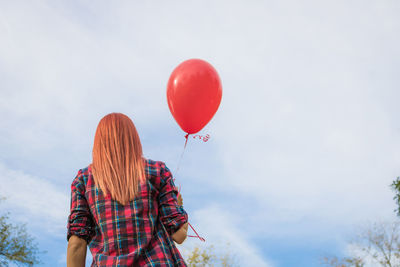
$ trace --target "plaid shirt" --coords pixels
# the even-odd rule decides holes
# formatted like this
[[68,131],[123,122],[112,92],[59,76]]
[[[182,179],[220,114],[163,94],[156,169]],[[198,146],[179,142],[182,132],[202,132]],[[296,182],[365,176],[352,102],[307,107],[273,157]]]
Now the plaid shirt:
[[73,234],[86,240],[93,257],[92,266],[187,266],[175,245],[171,235],[177,231],[182,225],[188,221],[188,217],[183,207],[177,204],[177,191],[171,173],[164,163],[145,159],[145,169],[147,181],[140,186],[140,191],[133,201],[124,206],[104,194],[95,185],[90,166],[79,171],[71,186],[71,206],[67,229],[67,241]]

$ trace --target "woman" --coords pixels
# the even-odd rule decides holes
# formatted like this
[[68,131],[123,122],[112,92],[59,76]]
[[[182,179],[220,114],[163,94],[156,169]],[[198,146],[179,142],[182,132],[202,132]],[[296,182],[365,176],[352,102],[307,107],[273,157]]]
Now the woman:
[[187,266],[173,241],[180,244],[184,241],[187,235],[188,217],[182,206],[182,200],[175,187],[171,173],[163,162],[149,160],[142,157],[142,148],[139,136],[133,123],[127,116],[119,113],[113,113],[107,115],[99,122],[94,139],[92,164],[79,171],[71,186],[71,208],[68,220],[67,233],[68,246],[67,253],[67,267],[85,266],[86,246],[90,248],[93,259],[92,266]]

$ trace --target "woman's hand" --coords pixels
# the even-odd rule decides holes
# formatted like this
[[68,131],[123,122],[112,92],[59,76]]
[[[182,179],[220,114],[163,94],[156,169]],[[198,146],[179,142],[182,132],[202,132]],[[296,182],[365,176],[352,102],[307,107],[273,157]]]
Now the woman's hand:
[[186,238],[187,236],[188,227],[188,223],[185,223],[179,230],[172,235],[173,240],[177,243],[180,244],[182,244]]
[[178,192],[177,201],[178,201],[178,205],[182,206],[183,204],[183,199],[181,194],[179,193]]

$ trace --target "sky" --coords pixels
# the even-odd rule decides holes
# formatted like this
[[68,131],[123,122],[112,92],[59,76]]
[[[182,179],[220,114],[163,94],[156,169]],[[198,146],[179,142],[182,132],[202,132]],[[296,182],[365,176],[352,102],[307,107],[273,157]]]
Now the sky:
[[76,1],[1,1],[0,9],[0,195],[7,199],[0,203],[1,213],[9,211],[12,222],[24,224],[40,246],[42,266],[66,266],[66,227],[70,201],[70,185],[78,170],[89,165],[95,129],[100,119],[110,112],[122,112],[133,120],[139,132],[146,158],[164,161],[174,174],[184,145],[184,135],[169,111],[166,98],[166,84],[173,69],[184,60],[200,57],[216,67],[222,81],[223,95],[219,110],[200,134],[212,136],[207,143],[190,138],[178,172],[175,177],[182,190],[184,205],[191,223],[206,242],[190,238],[178,248],[185,255],[197,246],[204,248],[212,246],[217,254],[231,253],[237,266],[320,266],[320,259],[327,255],[347,256],[350,252],[348,242],[360,226],[370,222],[395,220],[393,193],[389,185],[400,173],[400,120],[398,114],[400,75],[400,2],[394,0],[372,1],[296,1],[292,0],[210,1]]

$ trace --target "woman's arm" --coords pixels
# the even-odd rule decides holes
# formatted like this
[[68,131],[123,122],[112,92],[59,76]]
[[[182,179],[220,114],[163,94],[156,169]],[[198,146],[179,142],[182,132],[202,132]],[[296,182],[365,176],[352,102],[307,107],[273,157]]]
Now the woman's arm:
[[95,226],[93,218],[90,211],[89,205],[85,196],[85,185],[83,180],[84,174],[81,169],[71,184],[71,203],[70,214],[68,218],[67,233],[68,246],[67,251],[67,267],[85,267],[87,245],[95,233],[94,228]]
[[159,197],[159,214],[160,220],[165,227],[168,233],[171,237],[176,243],[181,244],[185,240],[187,236],[188,223],[188,216],[182,205],[183,203],[182,196],[178,191],[173,181],[173,178],[171,173],[164,163],[161,162],[161,169],[160,173],[161,179],[161,185]]
[[69,240],[68,244],[67,253],[67,267],[85,267],[87,244],[85,240],[78,237],[74,235],[72,235]]
[[[173,240],[177,243],[180,244],[184,243],[183,242],[186,238],[187,237],[188,223],[185,223],[179,230],[172,235]],[[179,192],[177,198],[178,205],[182,206],[183,204],[183,199],[181,194]]]

